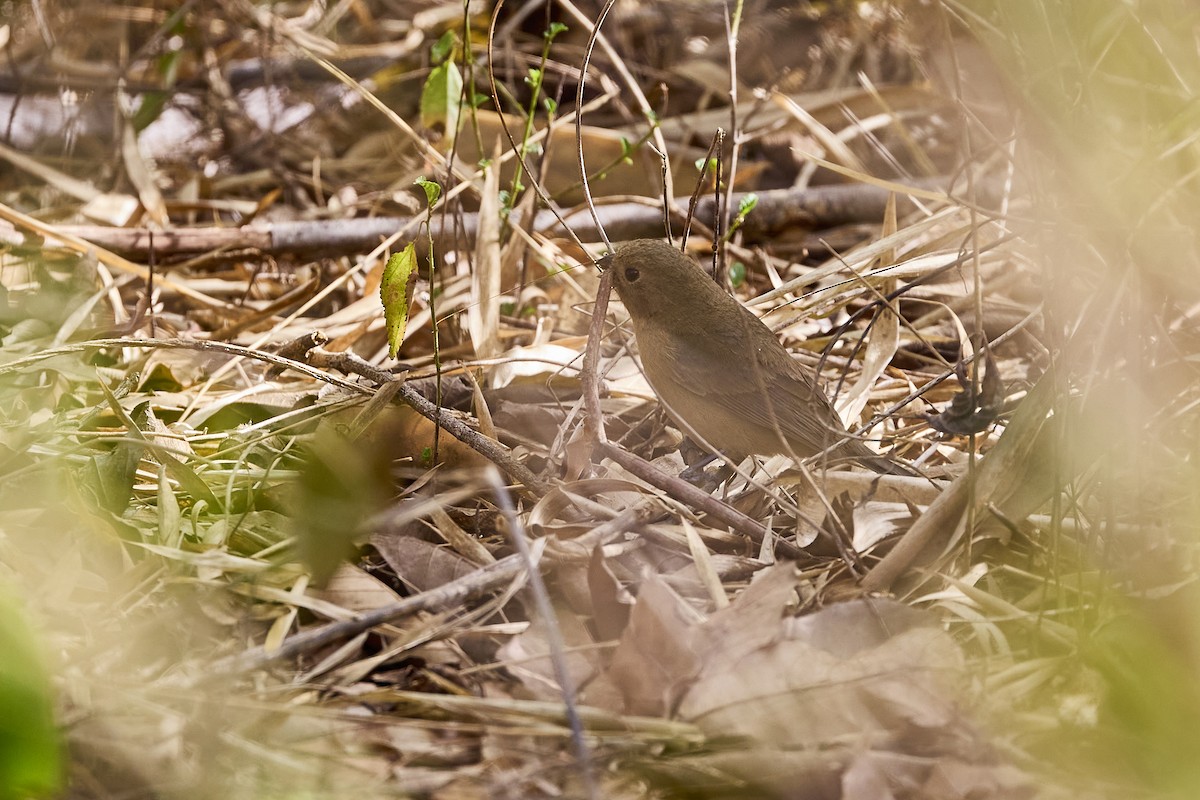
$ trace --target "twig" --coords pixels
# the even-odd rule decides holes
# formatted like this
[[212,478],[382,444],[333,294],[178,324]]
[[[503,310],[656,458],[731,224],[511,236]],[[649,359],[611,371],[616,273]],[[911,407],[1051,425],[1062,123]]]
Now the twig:
[[[344,255],[373,247],[380,241],[416,223],[413,217],[379,217],[342,220],[315,220],[256,223],[236,228],[222,227],[178,228],[154,233],[154,246],[160,257],[247,248],[269,254]],[[891,190],[869,185],[849,184],[757,192],[758,204],[739,229],[750,239],[761,238],[800,225],[824,227],[857,222],[878,222]],[[51,240],[70,242],[73,249],[86,252],[90,244],[133,257],[145,257],[149,251],[149,229],[88,225],[40,225],[32,229]],[[662,209],[657,205],[625,202],[596,206],[596,213],[613,241],[662,235]],[[457,222],[444,228],[436,219],[431,226],[436,247],[461,246],[461,237],[474,238],[478,214],[466,211]],[[552,234],[564,230],[552,211],[542,209],[531,222],[515,211],[509,221]],[[600,238],[587,208],[565,214],[566,223],[585,241]],[[948,178],[911,181],[914,188],[937,189],[947,186]],[[702,219],[712,216],[712,196],[701,197],[695,215]],[[998,194],[998,187],[987,186],[982,193],[985,206]],[[739,206],[746,193],[735,193],[729,201],[731,209]],[[158,281],[160,289],[178,291],[175,283]],[[145,278],[145,267],[131,264],[133,274]],[[904,214],[908,206],[901,205],[897,211]],[[169,265],[160,263],[160,269],[169,269]]]
[[461,605],[498,589],[523,575],[525,571],[525,563],[520,555],[514,554],[436,588],[391,604],[361,614],[350,619],[331,622],[289,637],[278,649],[268,652],[261,645],[222,660],[212,666],[215,675],[253,671],[274,663],[292,659],[335,642],[346,639],[377,626],[393,622],[420,612],[445,610]]
[[[284,358],[300,361],[304,361],[306,355],[310,350],[322,346],[328,342],[328,338],[322,331],[312,331],[283,344],[275,350],[276,354]],[[273,366],[266,374],[267,380],[275,380],[283,371],[283,367]]]
[[[705,180],[708,175],[713,155],[723,143],[724,137],[724,131],[718,128],[711,141],[709,149],[704,157],[703,164],[693,192],[690,198],[685,218],[680,246],[681,252],[686,252],[686,246],[692,220],[695,216],[696,209],[699,202]],[[721,179],[719,168],[714,181],[719,190]]]
[[[730,96],[730,138],[731,146],[726,194],[725,215],[724,222],[727,229],[731,228],[733,217],[733,188],[735,184],[742,138],[738,116],[738,107],[737,49],[740,29],[744,8],[744,0],[737,0],[731,20],[727,4],[724,9],[729,57]],[[720,233],[721,220],[719,204],[719,197],[721,190],[720,181],[718,176],[715,205],[717,233]],[[714,247],[718,247],[719,239],[714,241]]]
[[663,515],[663,507],[660,499],[656,496],[646,498],[624,509],[615,516],[591,528],[588,532],[574,538],[554,539],[548,547],[550,556],[557,562],[570,560],[586,562],[593,557],[595,548],[604,546],[617,537],[629,531],[638,529]]
[[[669,476],[646,461],[608,442],[600,442],[597,446],[601,452],[625,469],[681,502],[718,520],[760,545],[766,538],[768,533],[765,527],[749,517],[678,477]],[[776,545],[782,554],[792,558],[805,557],[804,552],[791,543],[776,539]]]
[[184,349],[205,352],[217,352],[229,355],[250,358],[293,370],[312,378],[346,390],[363,394],[371,394],[372,390],[348,380],[326,373],[307,364],[264,351],[255,350],[230,343],[187,339],[106,338],[83,341],[41,351],[0,365],[0,375],[21,370],[53,357],[75,353],[96,348],[119,348],[132,347],[154,349]]
[[565,659],[565,645],[557,621],[555,610],[524,531],[524,527],[496,470],[489,468],[487,477],[492,486],[499,507],[509,525],[510,538],[523,564],[546,635],[552,665],[562,694],[566,715],[571,732],[576,758],[588,797],[595,800],[600,797],[591,766],[591,756],[583,735],[583,727],[575,701],[576,689]]
[[598,231],[607,249],[611,250],[612,246],[597,213],[587,175],[584,153],[582,130],[583,98],[588,68],[594,48],[604,21],[617,0],[607,0],[592,28],[589,40],[586,46],[576,94],[576,111],[575,124],[577,156],[585,201]]
[[[398,379],[392,373],[378,368],[352,354],[334,354],[315,348],[307,353],[308,363],[228,343],[185,339],[158,339],[116,338],[92,340],[50,349],[0,365],[0,375],[26,368],[52,357],[95,348],[128,347],[196,350],[203,352],[216,352],[253,359],[298,372],[312,378],[358,394],[373,395],[376,390],[330,374],[318,368],[317,364],[326,364],[349,374],[359,374],[380,385]],[[552,486],[513,458],[502,445],[476,431],[448,412],[438,408],[406,384],[397,392],[400,399],[419,413],[494,463],[507,474],[538,496],[548,492]]]
[[[541,496],[548,492],[552,486],[514,459],[502,445],[478,432],[453,415],[429,401],[409,386],[402,384],[397,393],[399,399],[457,439],[478,452],[536,495]],[[373,365],[352,353],[332,353],[319,348],[315,348],[307,353],[306,360],[311,365],[334,369],[351,374],[357,374],[381,385],[398,379],[394,374]]]
[[[149,268],[132,262],[119,255],[97,246],[93,242],[67,232],[64,226],[50,225],[0,203],[0,218],[45,238],[59,241],[67,248],[83,255],[91,256],[106,267],[135,276],[149,283],[151,279]],[[159,280],[162,288],[168,288],[207,307],[226,309],[229,305],[193,289],[185,283],[179,283],[162,276]],[[141,233],[145,238],[145,254],[155,249],[155,232],[142,228]],[[108,227],[99,230],[113,230]]]

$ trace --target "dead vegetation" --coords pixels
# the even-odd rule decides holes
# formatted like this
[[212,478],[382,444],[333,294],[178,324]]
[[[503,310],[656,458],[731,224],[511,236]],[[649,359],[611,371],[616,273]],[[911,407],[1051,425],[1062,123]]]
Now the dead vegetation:
[[[68,797],[656,797],[949,798],[1194,796],[1200,604],[1196,595],[1197,309],[1197,17],[1181,2],[1098,10],[1088,3],[619,4],[590,42],[601,7],[416,2],[88,4],[62,1],[19,4],[0,26],[1,161],[0,574],[33,631],[0,631],[50,667]],[[593,263],[609,241],[665,235],[664,217],[705,261],[719,239],[718,276],[823,378],[848,426],[922,475],[881,476],[776,458],[694,484],[677,477],[698,453],[657,408],[615,297],[605,312]],[[0,769],[15,797],[54,789],[54,734],[28,735],[43,777]],[[17,666],[0,670],[0,706],[37,714],[45,687],[13,701]],[[415,275],[388,295],[390,258],[410,246]],[[593,207],[579,178],[582,149]]]

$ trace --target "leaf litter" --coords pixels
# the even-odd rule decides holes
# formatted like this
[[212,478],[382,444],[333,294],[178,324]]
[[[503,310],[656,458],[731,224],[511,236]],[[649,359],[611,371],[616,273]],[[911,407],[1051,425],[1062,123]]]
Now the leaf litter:
[[[64,7],[50,20],[63,52],[88,53],[82,31],[139,41],[132,79],[157,84],[151,53],[169,44],[193,77],[139,135],[128,120],[109,131],[84,109],[75,150],[48,134],[5,160],[26,171],[1,177],[6,315],[0,322],[0,577],[17,589],[50,654],[74,789],[85,795],[513,796],[896,798],[1115,796],[1196,786],[1174,747],[1196,702],[1192,693],[1155,715],[1190,663],[1162,644],[1195,619],[1189,450],[1195,419],[1193,296],[1165,270],[1146,283],[1110,269],[1108,244],[1060,221],[1061,248],[1096,271],[1047,271],[1036,202],[1003,182],[1022,165],[964,149],[963,140],[999,131],[983,105],[917,73],[945,53],[904,26],[931,22],[914,8],[774,12],[772,27],[748,11],[734,99],[743,153],[730,187],[758,197],[728,250],[740,265],[738,293],[846,403],[852,424],[917,467],[924,477],[872,476],[772,462],[709,478],[708,505],[692,503],[674,478],[693,456],[641,377],[618,305],[604,319],[599,407],[609,445],[657,466],[669,479],[649,481],[588,438],[584,354],[595,283],[586,266],[601,253],[525,212],[509,149],[493,150],[505,124],[519,136],[533,99],[525,152],[560,203],[579,198],[570,108],[586,31],[568,9],[545,62],[533,15],[496,18],[516,38],[492,41],[503,119],[488,97],[479,9],[430,6],[402,21],[369,2],[313,22],[219,2],[180,17],[190,36],[244,25],[247,39],[209,57],[126,10]],[[661,162],[648,142],[668,149],[670,180],[690,190],[701,145],[730,114],[705,108],[729,90],[695,54],[725,35],[720,15],[679,9],[671,37],[655,31],[671,14],[634,6],[609,21],[583,129],[595,192],[612,240],[661,234]],[[341,224],[396,219],[363,248],[306,249]],[[1112,295],[1154,300],[1153,279],[1180,288],[1179,300],[1135,306],[1157,334],[1130,334]],[[766,72],[747,41],[792,35],[788,50],[818,60]],[[96,229],[95,191],[139,207],[122,228]],[[246,74],[298,113],[264,124],[263,92],[224,90]],[[177,124],[205,106],[224,121],[203,143]],[[257,246],[288,223],[301,223],[310,241],[289,251]],[[243,235],[242,243],[175,249],[178,232]],[[508,473],[513,519],[483,475],[493,462]],[[514,558],[514,520],[535,545],[536,576]],[[210,148],[211,169],[178,157],[181,137]],[[554,633],[528,593],[542,579],[553,601]],[[1175,195],[1156,204],[1162,226],[1187,217]],[[966,171],[952,195],[919,181]],[[154,246],[97,246],[134,229]],[[1133,391],[1107,362],[1144,370]],[[94,153],[120,154],[111,169],[88,172]],[[466,47],[428,51],[452,27]],[[802,217],[778,210],[811,189]],[[1111,758],[1130,733],[1148,744]],[[1187,264],[1188,239],[1162,263]],[[19,17],[12,30],[31,36],[37,20]],[[1126,434],[1110,430],[1113,416],[1137,422]],[[17,105],[12,145],[29,124]],[[576,691],[565,699],[558,659]],[[727,522],[738,512],[758,536]]]

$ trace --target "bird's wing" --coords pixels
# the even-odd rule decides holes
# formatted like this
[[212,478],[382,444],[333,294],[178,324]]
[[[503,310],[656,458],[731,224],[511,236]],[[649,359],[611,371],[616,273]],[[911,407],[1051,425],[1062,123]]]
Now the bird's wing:
[[813,379],[801,365],[792,362],[782,369],[768,370],[767,365],[761,365],[758,379],[741,386],[739,390],[725,393],[718,401],[731,411],[769,429],[776,429],[799,454],[804,455],[821,450],[833,444],[845,434],[844,427],[826,397]]
[[[747,386],[754,378],[754,366],[744,354],[751,352],[748,339],[735,333],[706,330],[703,334],[685,329],[668,332],[655,326],[643,326],[636,329],[640,356],[649,373],[665,376],[702,397],[718,395]],[[691,327],[703,326],[705,321],[698,318]]]
[[782,347],[772,347],[760,337],[755,358],[747,357],[753,351],[748,337],[713,334],[706,336],[645,336],[639,332],[639,345],[643,362],[650,374],[669,376],[675,384],[688,387],[698,398],[715,405],[759,428],[779,431],[792,448],[805,455],[825,449],[844,435],[844,428],[829,402],[814,381],[807,368],[792,359]]

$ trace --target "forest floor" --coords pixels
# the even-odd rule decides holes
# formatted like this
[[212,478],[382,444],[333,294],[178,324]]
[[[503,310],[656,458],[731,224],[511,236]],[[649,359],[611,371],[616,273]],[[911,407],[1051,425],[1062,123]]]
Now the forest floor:
[[[1,672],[0,797],[854,798],[1198,797],[1200,594],[1197,584],[1200,429],[1200,234],[1200,66],[1188,3],[815,3],[442,4],[417,0],[262,3],[24,3],[0,28],[0,572],[0,640],[16,655]],[[628,316],[595,265],[612,243],[666,236],[666,227],[820,379],[849,429],[913,474],[883,476],[820,459],[756,458],[693,482],[679,476],[702,453],[663,411],[641,370]]]

